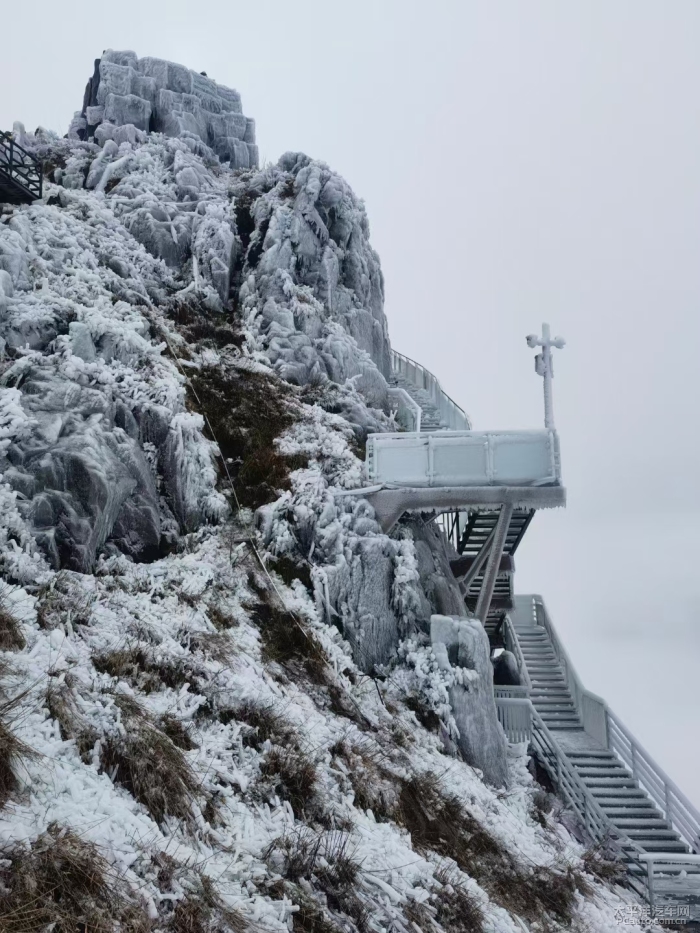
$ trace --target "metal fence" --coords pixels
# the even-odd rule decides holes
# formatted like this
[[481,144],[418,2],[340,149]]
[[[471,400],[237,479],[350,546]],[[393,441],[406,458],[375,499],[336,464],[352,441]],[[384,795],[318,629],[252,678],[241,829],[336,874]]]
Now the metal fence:
[[440,415],[441,420],[449,430],[465,431],[471,430],[470,420],[462,408],[443,391],[436,376],[420,364],[408,357],[392,349],[391,354],[391,363],[394,374],[403,378],[417,388],[426,392]]
[[0,132],[0,173],[4,173],[33,199],[41,199],[43,190],[43,175],[41,165],[35,158],[14,140],[12,134],[5,132]]

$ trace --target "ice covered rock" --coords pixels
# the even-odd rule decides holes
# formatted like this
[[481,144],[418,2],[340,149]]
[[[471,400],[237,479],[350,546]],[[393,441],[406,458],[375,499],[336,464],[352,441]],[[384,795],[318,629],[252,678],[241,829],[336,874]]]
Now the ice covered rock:
[[472,618],[466,619],[434,615],[429,623],[432,647],[441,669],[455,676],[448,693],[453,715],[459,732],[458,745],[466,761],[482,771],[486,780],[497,787],[507,784],[507,742],[498,720],[493,691],[493,675],[488,637],[480,621]]
[[504,650],[493,659],[494,679],[494,683],[498,685],[520,685],[520,675],[517,661],[514,654],[510,651]]
[[286,153],[277,164],[235,185],[237,223],[245,251],[240,298],[251,325],[258,331],[271,361],[284,378],[303,384],[319,372],[338,382],[354,377],[364,382],[363,388],[379,402],[386,387],[384,380],[390,373],[390,346],[383,306],[383,279],[378,257],[369,243],[369,227],[364,206],[344,180],[325,165],[298,153]]
[[107,138],[118,138],[99,129],[105,121],[113,127],[132,126],[138,131],[156,130],[170,136],[194,136],[223,161],[229,161],[232,168],[257,168],[258,160],[254,122],[243,115],[240,96],[237,92],[181,65],[151,57],[139,59],[134,52],[108,50],[95,63],[95,70],[86,87],[80,120],[75,120],[71,127],[71,134],[80,138],[90,135],[101,141]]

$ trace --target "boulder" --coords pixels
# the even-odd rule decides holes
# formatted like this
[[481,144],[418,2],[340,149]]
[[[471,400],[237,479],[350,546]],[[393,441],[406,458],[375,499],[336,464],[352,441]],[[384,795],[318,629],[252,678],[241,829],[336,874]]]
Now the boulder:
[[498,787],[506,786],[508,777],[506,739],[498,720],[493,689],[493,674],[488,636],[479,620],[433,615],[430,621],[431,644],[440,669],[454,677],[449,693],[453,716],[459,732],[458,746],[465,760],[482,771],[486,781]]

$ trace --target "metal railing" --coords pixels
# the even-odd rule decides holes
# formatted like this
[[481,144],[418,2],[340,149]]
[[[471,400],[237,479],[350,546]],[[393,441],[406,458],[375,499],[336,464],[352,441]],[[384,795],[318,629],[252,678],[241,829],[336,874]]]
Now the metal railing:
[[519,672],[521,685],[526,691],[529,696],[531,688],[531,680],[520,644],[515,633],[512,621],[509,614],[505,616],[503,624],[503,639],[505,649],[509,651],[515,656]]
[[[641,788],[645,790],[693,852],[700,853],[700,813],[697,809],[640,744],[601,698],[585,689],[564,647],[558,637],[541,596],[532,596],[533,621],[547,631],[555,654],[564,674],[568,687],[580,716],[585,732],[614,754],[626,765]],[[525,597],[515,597],[519,600]]]
[[7,175],[33,199],[41,199],[43,190],[43,175],[40,163],[34,157],[15,141],[11,133],[5,132],[0,132],[0,172]]
[[420,364],[408,357],[392,349],[391,354],[391,364],[393,373],[404,378],[417,388],[426,392],[440,415],[441,420],[449,430],[467,431],[471,429],[471,423],[464,410],[451,399],[442,389],[436,376]]
[[412,487],[467,486],[519,486],[530,487],[561,486],[561,474],[558,439],[555,431],[544,430],[475,432],[469,431],[370,434],[367,441],[367,463],[370,482]]
[[525,698],[497,697],[495,701],[499,720],[509,742],[529,742],[566,803],[574,813],[590,838],[596,843],[605,843],[613,848],[627,864],[630,883],[641,894],[653,902],[653,888],[647,889],[648,869],[642,858],[644,854],[642,848],[613,824],[560,748],[549,730],[530,700]]
[[607,721],[608,748],[615,753],[628,768],[636,780],[663,812],[666,819],[678,832],[696,855],[700,855],[700,813],[639,743],[611,710],[606,709]]

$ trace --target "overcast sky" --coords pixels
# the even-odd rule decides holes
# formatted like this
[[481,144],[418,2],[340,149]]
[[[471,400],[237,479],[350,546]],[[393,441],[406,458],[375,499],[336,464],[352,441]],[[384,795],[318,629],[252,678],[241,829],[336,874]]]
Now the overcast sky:
[[542,422],[541,384],[523,337],[547,320],[569,343],[556,357],[555,409],[569,500],[568,510],[538,514],[518,554],[517,591],[541,593],[586,685],[604,697],[687,794],[700,806],[699,680],[700,664],[700,576],[697,565],[700,521],[700,445],[697,414],[700,287],[700,4],[695,0],[549,0],[434,0],[429,4],[403,0],[208,2],[122,0],[117,4],[36,2],[3,10],[4,45],[0,68],[0,127],[17,119],[65,132],[73,111],[79,108],[94,58],[107,46],[175,60],[242,91],[244,113],[256,118],[262,158],[275,161],[284,150],[302,150],[339,170],[366,201],[374,245],[380,253],[386,281],[386,306],[393,345],[431,368],[480,429],[539,426]]

